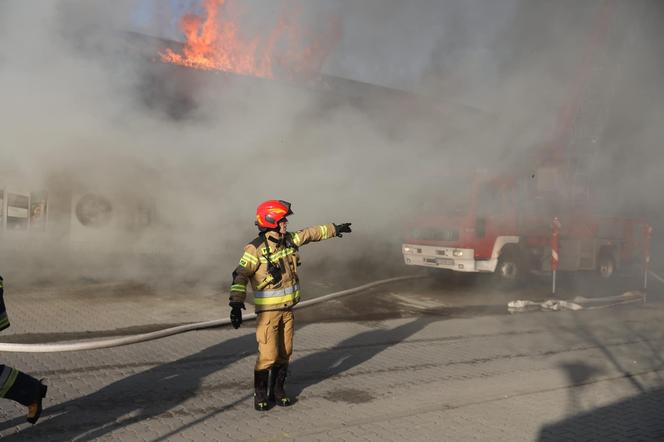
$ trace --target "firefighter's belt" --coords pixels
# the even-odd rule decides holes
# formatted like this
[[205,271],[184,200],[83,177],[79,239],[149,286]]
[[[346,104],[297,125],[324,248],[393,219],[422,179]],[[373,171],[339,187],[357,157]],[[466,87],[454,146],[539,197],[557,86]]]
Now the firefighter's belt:
[[291,302],[298,298],[300,294],[300,288],[298,284],[280,290],[258,291],[254,292],[254,302],[258,305],[267,305]]

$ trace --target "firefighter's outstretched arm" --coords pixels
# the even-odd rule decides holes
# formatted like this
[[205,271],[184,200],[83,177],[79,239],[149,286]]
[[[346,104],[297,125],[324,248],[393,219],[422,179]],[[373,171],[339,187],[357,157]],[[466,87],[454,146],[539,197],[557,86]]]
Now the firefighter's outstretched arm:
[[230,318],[231,324],[235,329],[239,328],[242,322],[242,310],[245,310],[246,289],[251,277],[255,272],[259,265],[259,261],[256,248],[252,245],[247,245],[237,267],[233,272],[232,277],[232,283],[230,288],[229,305],[231,307]]
[[351,233],[350,223],[335,224],[331,223],[317,226],[313,226],[294,232],[290,233],[293,244],[298,247],[312,242],[316,242],[334,237],[341,237],[343,233]]

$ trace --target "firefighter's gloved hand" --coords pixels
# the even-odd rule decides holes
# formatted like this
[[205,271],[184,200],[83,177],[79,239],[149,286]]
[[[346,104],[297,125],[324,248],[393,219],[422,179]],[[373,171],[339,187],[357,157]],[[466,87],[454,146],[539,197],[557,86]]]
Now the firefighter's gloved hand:
[[335,228],[336,234],[336,236],[340,237],[344,236],[341,234],[346,233],[350,233],[352,232],[351,227],[350,227],[352,223],[344,223],[337,225],[338,224],[333,224]]
[[246,310],[244,303],[240,302],[230,302],[229,305],[231,307],[230,318],[231,323],[234,329],[239,328],[242,322],[242,314],[241,310]]

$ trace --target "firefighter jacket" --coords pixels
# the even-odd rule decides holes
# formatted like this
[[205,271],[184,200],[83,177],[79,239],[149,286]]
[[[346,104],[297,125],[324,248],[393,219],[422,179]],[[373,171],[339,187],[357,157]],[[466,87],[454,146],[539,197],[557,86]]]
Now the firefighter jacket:
[[257,313],[264,311],[290,309],[300,301],[300,287],[296,268],[300,265],[298,248],[308,243],[328,239],[336,236],[336,231],[333,223],[305,228],[295,232],[288,232],[280,239],[278,233],[270,231],[263,234],[244,247],[244,252],[237,267],[233,273],[233,280],[230,291],[230,302],[245,302],[246,297],[247,285],[250,281],[253,290],[255,309]]
[[9,327],[10,325],[4,301],[4,285],[2,276],[0,276],[0,331],[5,329]]

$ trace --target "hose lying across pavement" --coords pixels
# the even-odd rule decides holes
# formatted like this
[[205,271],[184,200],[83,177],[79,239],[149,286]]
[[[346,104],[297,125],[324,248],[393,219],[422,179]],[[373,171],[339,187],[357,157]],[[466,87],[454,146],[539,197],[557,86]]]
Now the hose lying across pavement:
[[[99,349],[126,345],[153,340],[189,331],[221,326],[230,324],[230,319],[219,319],[202,322],[182,325],[148,333],[100,340],[42,344],[32,344],[0,343],[0,351],[32,353],[63,352]],[[331,293],[317,298],[301,302],[295,306],[295,309],[311,306],[323,302],[348,295],[379,286],[395,282],[418,278],[420,276],[404,276],[380,280],[349,289]],[[660,282],[664,284],[664,278],[652,271],[648,271],[650,275]],[[256,318],[256,313],[243,315],[243,320],[248,321]]]
[[[0,343],[0,351],[36,353],[77,351],[107,348],[126,345],[153,340],[189,331],[215,327],[230,324],[230,319],[220,319],[183,325],[164,329],[153,332],[135,335],[91,341],[85,341],[43,344]],[[326,301],[355,293],[385,284],[417,278],[419,276],[403,276],[376,281],[353,288],[332,293],[313,299],[301,302],[296,305],[295,309],[311,306]],[[256,313],[243,315],[243,321],[256,319]]]

